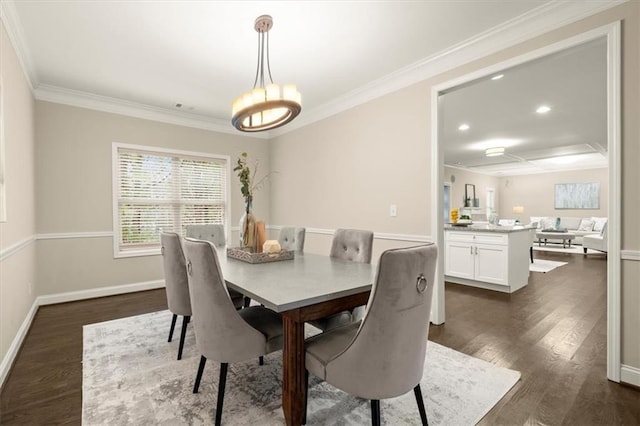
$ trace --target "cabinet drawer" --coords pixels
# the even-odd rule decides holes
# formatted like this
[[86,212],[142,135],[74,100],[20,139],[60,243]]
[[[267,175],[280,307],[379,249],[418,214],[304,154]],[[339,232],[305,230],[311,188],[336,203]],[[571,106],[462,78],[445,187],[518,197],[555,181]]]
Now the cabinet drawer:
[[450,241],[472,243],[492,244],[501,245],[508,245],[508,234],[498,233],[486,233],[464,232],[447,231],[445,234],[445,240]]
[[508,245],[508,234],[494,233],[484,233],[482,234],[475,234],[475,242],[478,243],[489,244],[504,245]]
[[475,233],[469,232],[454,232],[448,231],[446,232],[445,233],[445,240],[447,241],[466,242],[470,243],[475,241],[474,238]]

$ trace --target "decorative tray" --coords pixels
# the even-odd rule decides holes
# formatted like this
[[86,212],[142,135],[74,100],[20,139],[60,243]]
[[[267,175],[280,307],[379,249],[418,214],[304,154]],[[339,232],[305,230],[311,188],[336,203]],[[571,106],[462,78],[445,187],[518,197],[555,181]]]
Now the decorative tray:
[[452,226],[465,227],[474,223],[470,220],[458,220],[457,222],[453,222],[449,224]]
[[229,247],[227,250],[227,256],[231,258],[254,264],[288,260],[294,260],[294,251],[282,250],[278,252],[268,253],[257,253],[253,252],[249,249],[245,249],[238,247]]

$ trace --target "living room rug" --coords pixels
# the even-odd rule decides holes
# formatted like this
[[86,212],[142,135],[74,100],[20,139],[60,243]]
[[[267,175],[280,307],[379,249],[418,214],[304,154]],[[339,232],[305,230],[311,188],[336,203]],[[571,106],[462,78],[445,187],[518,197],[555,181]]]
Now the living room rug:
[[562,266],[567,264],[568,262],[553,261],[549,260],[539,259],[534,259],[534,263],[529,263],[529,270],[532,272],[538,272],[545,273]]
[[[159,425],[208,425],[214,423],[219,365],[209,360],[206,366],[199,393],[193,394],[192,389],[200,356],[197,352],[192,327],[189,326],[182,360],[177,362],[178,326],[172,343],[166,342],[171,318],[169,310],[83,326],[83,401],[82,424],[87,425]],[[423,378],[421,382],[429,423],[433,425],[474,425],[519,381],[520,372],[502,368],[429,341]],[[259,367],[257,359],[229,365],[222,422],[229,425],[283,425],[284,421],[281,405],[281,351],[265,356],[265,365]],[[311,376],[308,403],[308,425],[358,425],[370,423],[370,406],[368,401],[351,396]],[[381,401],[382,423],[388,425],[421,423],[413,391],[400,397]]]
[[[562,245],[551,245],[551,244],[539,246],[536,242],[533,246],[534,251],[541,251],[556,252],[574,254],[584,254],[583,247],[579,245],[573,245],[570,247],[562,247]],[[605,253],[595,250],[587,249],[587,254],[596,254],[598,253],[603,254]]]

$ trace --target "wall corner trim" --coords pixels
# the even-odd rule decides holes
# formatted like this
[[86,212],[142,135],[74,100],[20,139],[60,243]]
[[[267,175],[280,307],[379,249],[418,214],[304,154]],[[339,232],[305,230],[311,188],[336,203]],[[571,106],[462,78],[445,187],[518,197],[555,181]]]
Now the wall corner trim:
[[16,335],[11,343],[7,352],[0,363],[0,389],[4,384],[5,378],[7,378],[12,367],[15,359],[29,330],[38,308],[38,301],[36,298],[32,304]]

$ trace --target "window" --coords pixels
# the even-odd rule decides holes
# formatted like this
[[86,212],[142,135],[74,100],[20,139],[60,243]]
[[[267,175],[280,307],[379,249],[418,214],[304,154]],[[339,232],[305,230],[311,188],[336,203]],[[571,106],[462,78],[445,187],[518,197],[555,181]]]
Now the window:
[[160,240],[160,233],[164,231],[177,232],[184,236],[185,225],[193,224],[223,224],[228,230],[229,206],[228,199],[229,157],[215,155],[120,144],[113,144],[113,153],[114,257],[120,257],[159,254]]

